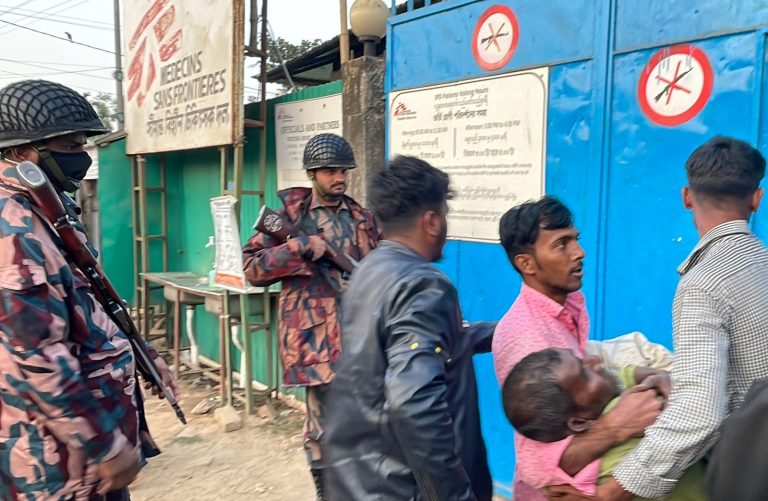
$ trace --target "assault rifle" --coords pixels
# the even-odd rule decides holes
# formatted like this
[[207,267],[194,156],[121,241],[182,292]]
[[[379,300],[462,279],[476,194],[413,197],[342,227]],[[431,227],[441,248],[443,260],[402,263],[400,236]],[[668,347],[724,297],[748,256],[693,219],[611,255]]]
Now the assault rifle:
[[145,346],[144,341],[133,322],[127,309],[112,285],[101,270],[100,266],[91,252],[81,239],[74,225],[74,221],[67,213],[59,197],[40,168],[32,162],[25,161],[18,164],[17,169],[21,183],[27,188],[38,207],[48,221],[52,224],[62,241],[67,253],[93,286],[93,293],[108,315],[123,332],[127,335],[136,359],[138,371],[144,379],[160,389],[163,395],[173,408],[179,420],[186,425],[186,419],[172,392],[164,386],[159,372]]
[[[260,232],[265,234],[277,240],[282,243],[293,237],[302,235],[308,236],[301,228],[297,228],[297,226],[289,225],[279,213],[263,205],[258,215],[254,228]],[[355,262],[340,251],[331,243],[326,240],[326,251],[322,258],[328,261],[342,272],[342,279],[348,279],[350,275],[356,266]]]

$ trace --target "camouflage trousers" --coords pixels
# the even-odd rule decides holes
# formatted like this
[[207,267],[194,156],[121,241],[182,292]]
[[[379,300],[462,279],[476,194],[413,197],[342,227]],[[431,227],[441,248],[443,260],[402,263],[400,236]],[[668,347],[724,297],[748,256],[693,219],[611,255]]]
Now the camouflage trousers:
[[323,395],[329,385],[306,386],[306,412],[307,414],[304,426],[304,447],[310,468],[317,469],[321,467],[322,453],[321,443],[323,432],[321,422],[323,413],[322,408]]

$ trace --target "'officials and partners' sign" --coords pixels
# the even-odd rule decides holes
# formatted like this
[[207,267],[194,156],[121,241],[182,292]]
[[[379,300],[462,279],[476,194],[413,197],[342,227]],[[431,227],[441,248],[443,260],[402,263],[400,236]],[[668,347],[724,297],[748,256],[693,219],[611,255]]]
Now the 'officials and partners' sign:
[[277,188],[281,189],[298,186],[311,187],[311,183],[308,179],[303,167],[303,153],[305,145],[310,138],[321,133],[333,133],[342,136],[342,102],[341,93],[323,97],[275,104],[275,128],[277,167]]

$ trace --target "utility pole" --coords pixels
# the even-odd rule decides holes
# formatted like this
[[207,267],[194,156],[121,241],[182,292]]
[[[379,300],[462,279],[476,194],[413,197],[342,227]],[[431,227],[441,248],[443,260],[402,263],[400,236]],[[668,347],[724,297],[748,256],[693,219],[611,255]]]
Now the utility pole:
[[250,0],[250,35],[248,44],[246,49],[247,51],[247,55],[258,55],[258,49],[264,49],[265,45],[259,46],[259,32],[258,23],[259,19],[258,0]]
[[123,88],[122,84],[123,78],[122,64],[121,41],[120,14],[120,4],[119,0],[114,0],[113,6],[114,14],[114,29],[115,51],[115,68],[114,77],[116,81],[116,116],[118,124],[118,130],[124,129],[124,111]]
[[339,44],[340,56],[340,62],[342,65],[348,61],[350,51],[349,46],[348,24],[347,17],[347,4],[346,0],[340,0],[340,40]]

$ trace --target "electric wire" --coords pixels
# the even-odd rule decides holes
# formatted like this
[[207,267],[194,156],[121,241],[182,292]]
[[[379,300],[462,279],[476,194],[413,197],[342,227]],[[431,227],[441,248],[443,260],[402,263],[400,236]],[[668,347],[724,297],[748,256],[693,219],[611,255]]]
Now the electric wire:
[[0,58],[0,61],[3,61],[15,63],[24,63],[45,65],[64,66],[70,66],[84,68],[101,68],[104,66],[98,65],[93,65],[73,63],[68,63],[47,61],[29,60],[14,59]]
[[[55,14],[57,19],[52,18],[53,14],[48,14],[44,20],[47,20],[53,22],[66,22],[70,20],[77,22],[88,23],[102,27],[106,29],[112,29],[114,24],[90,19],[85,19],[78,17],[64,15],[60,13]],[[37,11],[29,9],[17,8],[14,9],[20,14],[28,17],[46,13],[51,8]],[[13,8],[10,6],[4,5],[0,5],[0,8]],[[9,11],[4,11],[1,15],[2,15]]]
[[[84,0],[74,5],[66,5],[77,0],[64,0],[39,12],[42,13],[50,13],[50,16],[53,16],[72,8],[76,7],[90,0]],[[20,17],[15,21],[18,23],[27,20],[29,21],[20,26],[28,26],[45,19],[41,16],[26,16],[22,14],[14,14]],[[0,29],[0,37],[9,34],[18,28],[10,27],[4,27]],[[63,6],[63,8],[55,12],[50,12],[51,10]]]
[[[93,68],[74,70],[60,70],[62,69],[37,64],[27,63],[15,62],[13,63],[42,69],[50,70],[52,72],[37,74],[29,74],[30,77],[39,76],[49,76],[63,74],[81,74],[95,71],[114,70],[114,67],[110,66],[105,66]],[[109,80],[114,80],[113,78],[96,75],[87,75],[90,77]],[[5,60],[0,58],[0,61]]]
[[8,13],[12,13],[12,11],[19,9],[22,5],[29,4],[34,2],[38,0],[30,0],[26,1],[26,0],[21,2],[15,6],[10,7],[6,6],[3,6],[3,8],[7,8],[7,10],[0,12],[0,16]]
[[8,21],[0,19],[0,23],[4,23],[28,30],[36,33],[44,35],[78,45],[93,49],[98,51],[105,52],[110,54],[114,54],[116,52],[75,41],[74,41],[64,37],[61,37],[45,32],[31,28]]

